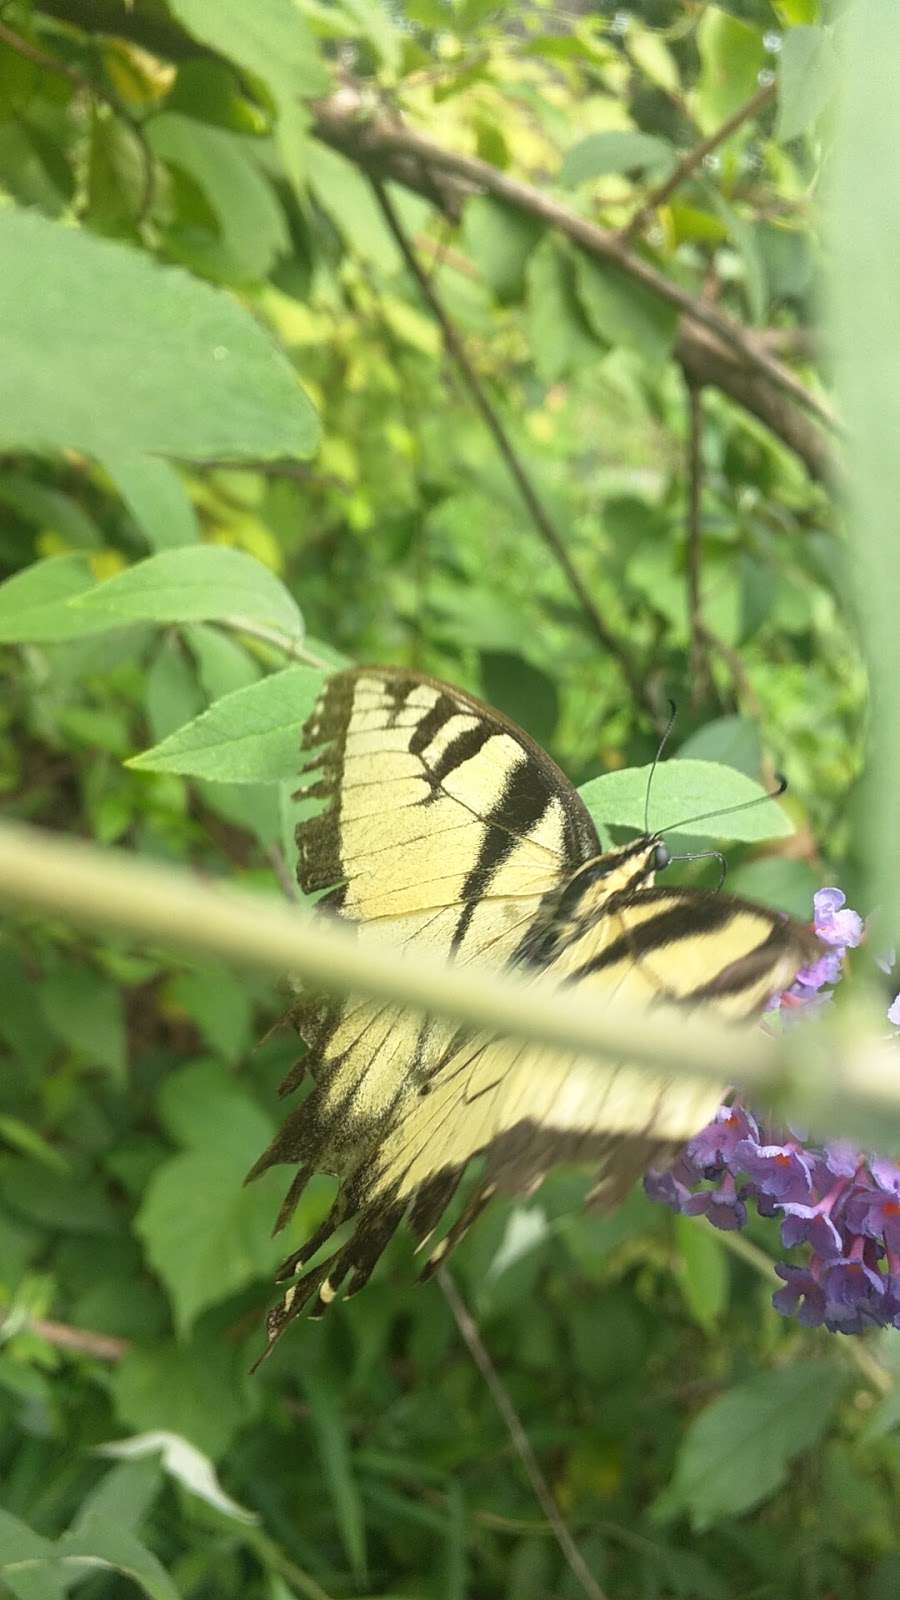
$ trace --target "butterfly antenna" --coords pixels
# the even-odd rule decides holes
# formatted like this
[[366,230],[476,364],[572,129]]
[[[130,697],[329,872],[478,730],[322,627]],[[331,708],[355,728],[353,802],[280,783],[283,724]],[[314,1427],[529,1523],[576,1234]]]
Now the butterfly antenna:
[[754,807],[767,801],[777,799],[786,792],[789,784],[785,776],[776,773],[777,785],[773,791],[767,793],[725,808],[718,808],[683,819],[674,824],[667,824],[665,831],[670,834],[687,825],[712,818],[723,817]]
[[667,723],[663,732],[649,772],[645,797],[644,820],[644,834],[649,837],[649,813],[651,790],[656,770],[673,727],[677,713],[677,708],[674,700],[668,699],[669,715]]

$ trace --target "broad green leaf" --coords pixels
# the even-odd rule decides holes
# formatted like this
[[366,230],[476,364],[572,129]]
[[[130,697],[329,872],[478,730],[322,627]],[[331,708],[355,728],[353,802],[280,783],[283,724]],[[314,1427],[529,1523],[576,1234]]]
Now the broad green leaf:
[[150,731],[155,741],[163,740],[198,714],[203,706],[204,699],[192,660],[188,657],[177,637],[169,634],[163,637],[150,662],[144,685],[144,707]]
[[192,1493],[226,1516],[241,1522],[256,1522],[256,1515],[238,1504],[223,1490],[209,1458],[178,1434],[158,1430],[97,1447],[98,1453],[120,1460],[123,1464],[107,1476],[112,1479],[118,1473],[146,1472],[148,1465],[156,1476],[155,1458],[159,1457],[162,1470]]
[[177,974],[166,988],[166,1003],[180,1007],[196,1024],[208,1046],[226,1061],[237,1062],[247,1053],[253,1041],[253,1008],[251,998],[246,988],[235,982],[223,971],[205,969]]
[[200,544],[158,553],[112,577],[70,603],[74,614],[105,618],[109,627],[142,620],[160,624],[220,620],[239,627],[241,619],[276,629],[297,640],[302,636],[302,619],[295,601],[280,580],[266,567],[242,551],[221,545]]
[[637,63],[651,81],[669,93],[678,93],[680,82],[678,65],[674,55],[659,33],[651,28],[644,28],[632,17],[629,30],[628,49],[629,57]]
[[201,1311],[254,1282],[268,1278],[284,1253],[284,1245],[271,1237],[272,1220],[283,1193],[284,1179],[276,1174],[265,1175],[250,1187],[243,1186],[247,1171],[272,1137],[272,1123],[253,1101],[229,1082],[224,1068],[203,1065],[184,1070],[168,1089],[167,1099],[177,1117],[184,1118],[187,1106],[197,1105],[197,1124],[192,1133],[192,1147],[163,1163],[152,1174],[135,1225],[150,1264],[168,1288],[179,1336],[185,1337]]
[[237,689],[246,687],[258,681],[262,675],[262,669],[239,642],[220,629],[202,624],[184,627],[183,634],[196,661],[200,682],[209,701],[213,701]]
[[7,330],[0,356],[0,448],[43,451],[75,447],[102,459],[137,453],[166,454],[188,459],[309,455],[318,440],[317,421],[292,369],[254,318],[230,296],[192,278],[180,269],[162,267],[138,251],[9,207],[0,211],[0,319]]
[[758,728],[754,722],[742,716],[733,715],[718,718],[698,729],[685,740],[678,750],[678,759],[690,758],[715,762],[735,768],[751,779],[757,779],[761,770],[762,752]]
[[587,321],[594,332],[604,343],[612,347],[623,345],[630,346],[651,366],[660,366],[671,353],[677,329],[677,312],[616,267],[580,255],[576,260],[575,275],[578,296]]
[[784,37],[779,58],[778,87],[778,114],[776,124],[776,137],[785,143],[803,133],[814,124],[831,99],[837,86],[837,60],[831,36],[821,27],[798,26],[790,29]]
[[8,1158],[0,1170],[0,1187],[5,1205],[15,1217],[20,1216],[47,1229],[75,1235],[112,1236],[119,1231],[121,1217],[106,1188],[98,1179],[59,1174],[31,1161]]
[[471,255],[483,277],[503,304],[518,300],[523,292],[525,270],[530,255],[544,231],[539,223],[489,196],[477,195],[466,203],[463,220],[463,237],[467,251]]
[[[681,834],[749,842],[791,835],[795,829],[788,816],[760,785],[735,769],[715,762],[676,758],[659,764],[653,776],[648,823],[652,832],[676,831]],[[643,833],[647,790],[651,766],[614,771],[589,781],[579,791],[596,822],[631,828]],[[747,809],[730,816],[721,815],[731,806],[742,805],[753,802]]]
[[170,10],[194,37],[257,78],[267,88],[278,109],[277,138],[285,169],[298,192],[302,193],[305,119],[299,101],[327,93],[331,81],[321,62],[314,37],[298,7],[289,0],[256,0],[249,10],[244,0],[218,0],[211,6],[207,0],[170,0]]
[[[155,153],[170,165],[184,171],[199,186],[217,219],[218,235],[204,242],[195,226],[189,230],[185,257],[187,264],[209,276],[232,282],[251,283],[265,278],[280,255],[286,254],[291,244],[283,211],[269,182],[254,159],[252,140],[173,112],[164,112],[149,121],[147,134]],[[171,254],[181,259],[178,228],[176,224],[166,232],[167,248]]]
[[760,1373],[731,1389],[709,1406],[689,1425],[680,1449],[672,1482],[655,1504],[652,1514],[661,1522],[687,1512],[694,1527],[702,1531],[724,1518],[745,1512],[773,1493],[785,1479],[791,1460],[817,1442],[829,1425],[831,1411],[846,1385],[846,1375],[827,1363],[807,1359],[794,1365]]
[[246,1359],[220,1333],[186,1342],[165,1341],[130,1350],[111,1376],[110,1391],[118,1420],[127,1427],[142,1432],[161,1431],[179,1434],[214,1461],[223,1457],[238,1430],[252,1413],[246,1389]]
[[72,496],[17,472],[0,473],[0,506],[8,507],[42,534],[53,533],[69,548],[92,550],[104,545],[104,538],[94,520]]
[[178,471],[168,462],[158,457],[108,453],[102,462],[151,548],[158,550],[195,543],[200,539],[200,530],[195,511]]
[[318,203],[333,221],[350,249],[387,274],[396,272],[402,263],[398,248],[387,226],[370,185],[357,166],[346,157],[315,140],[310,143],[308,158],[310,187]]
[[487,649],[479,652],[484,696],[487,702],[503,711],[528,732],[542,745],[550,745],[556,730],[560,710],[559,693],[555,681],[523,656],[508,651]]
[[673,1220],[679,1254],[678,1275],[685,1303],[697,1324],[708,1331],[713,1330],[727,1306],[729,1285],[728,1257],[719,1235],[699,1219],[676,1215]]
[[900,419],[896,353],[900,348],[900,310],[895,263],[900,257],[900,189],[893,180],[900,141],[900,98],[897,94],[895,64],[900,58],[900,9],[889,0],[862,0],[844,33],[838,141],[832,157],[832,203],[829,224],[829,254],[832,268],[833,346],[842,414],[847,425],[846,474],[850,546],[862,645],[871,676],[870,744],[865,783],[866,823],[859,836],[869,888],[863,904],[885,907],[885,942],[900,944],[900,831],[896,826],[896,797],[900,790],[900,743],[895,736],[900,660],[900,628],[897,621],[900,590],[900,543],[893,532],[900,487],[900,453],[896,448]]
[[781,856],[772,856],[740,864],[728,877],[728,891],[785,912],[804,922],[812,918],[814,892],[821,886],[821,875],[806,862]]
[[552,238],[547,237],[535,249],[527,263],[527,312],[530,348],[539,374],[544,382],[553,383],[576,368],[598,360],[598,347],[587,324],[576,294],[574,267],[569,255],[560,250]]
[[18,1600],[64,1600],[70,1584],[56,1562],[54,1543],[37,1533],[16,1517],[0,1507],[0,1579],[10,1594]]
[[14,1149],[57,1172],[64,1173],[69,1171],[69,1164],[57,1149],[46,1141],[39,1132],[20,1119],[6,1113],[0,1113],[0,1139]]
[[0,643],[51,643],[107,630],[111,626],[106,619],[79,617],[67,603],[73,596],[85,594],[96,582],[89,558],[80,552],[48,558],[20,571],[0,585]]
[[198,717],[153,748],[133,758],[126,764],[140,770],[175,772],[225,783],[274,782],[299,776],[301,730],[314,705],[325,676],[317,668],[293,667],[226,695]]
[[701,72],[698,84],[690,98],[696,118],[704,133],[712,132],[753,95],[758,87],[758,74],[766,66],[766,54],[761,31],[716,6],[710,5],[705,8],[697,29],[696,38],[701,60]]
[[621,130],[617,129],[590,134],[569,149],[565,155],[559,179],[560,183],[567,187],[572,187],[587,180],[610,174],[620,174],[635,170],[657,169],[672,166],[676,153],[668,140],[636,130]]
[[104,1067],[114,1078],[122,1080],[126,1066],[126,1034],[121,992],[118,986],[103,975],[88,967],[67,966],[47,976],[36,993],[47,1023],[66,1046],[76,1051],[91,1065]]
[[149,1600],[180,1600],[179,1592],[157,1557],[130,1532],[114,1522],[92,1517],[81,1530],[64,1534],[57,1543],[56,1552],[63,1570],[70,1574],[70,1581],[86,1572],[116,1572],[130,1579]]

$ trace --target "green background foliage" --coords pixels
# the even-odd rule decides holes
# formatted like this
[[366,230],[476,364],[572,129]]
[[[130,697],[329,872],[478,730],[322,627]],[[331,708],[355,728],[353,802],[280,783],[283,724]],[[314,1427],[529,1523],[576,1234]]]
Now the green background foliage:
[[[273,894],[291,861],[299,729],[327,669],[351,661],[395,662],[464,684],[522,722],[585,791],[605,838],[641,824],[644,778],[671,695],[679,712],[654,802],[671,821],[790,777],[785,802],[733,819],[729,887],[805,916],[818,883],[855,888],[865,679],[850,602],[846,536],[823,481],[828,433],[755,367],[746,345],[701,345],[711,315],[821,399],[816,313],[824,274],[816,191],[832,145],[844,7],[816,0],[519,7],[481,0],[284,0],[12,2],[0,17],[0,782],[7,814]],[[289,1596],[533,1600],[579,1594],[437,1285],[414,1289],[415,1262],[401,1237],[363,1297],[291,1332],[252,1375],[276,1262],[324,1216],[332,1185],[315,1179],[284,1244],[269,1237],[283,1181],[241,1182],[275,1127],[278,1083],[296,1057],[277,986],[24,919],[0,938],[0,1591],[24,1600]],[[737,1242],[632,1196],[613,1217],[582,1215],[583,1179],[563,1172],[525,1203],[494,1204],[454,1259],[454,1271],[592,1573],[615,1600],[895,1595],[900,1447],[896,1343],[839,1341],[783,1322],[769,1307],[777,1235],[761,1222]],[[369,180],[374,170],[608,635],[609,649],[535,525],[460,377]],[[575,229],[519,203],[496,179],[529,184],[569,217],[626,233],[625,263],[580,247]],[[478,164],[486,183],[372,145],[384,118]],[[663,198],[677,164],[772,80],[775,88]],[[690,395],[698,396],[699,514],[691,520]]]

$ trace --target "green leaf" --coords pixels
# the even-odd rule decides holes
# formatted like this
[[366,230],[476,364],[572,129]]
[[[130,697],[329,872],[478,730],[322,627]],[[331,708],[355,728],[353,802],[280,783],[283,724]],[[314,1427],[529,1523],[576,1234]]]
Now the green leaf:
[[660,366],[671,355],[677,328],[677,311],[619,269],[606,263],[601,264],[581,254],[576,260],[575,275],[578,297],[590,327],[603,342],[612,347],[623,345],[631,346],[651,366]]
[[124,1426],[144,1432],[159,1431],[180,1435],[213,1460],[222,1458],[251,1409],[246,1394],[246,1360],[218,1332],[215,1337],[199,1337],[188,1343],[165,1341],[148,1348],[136,1347],[128,1352],[111,1377],[110,1389],[117,1417]]
[[92,1517],[81,1530],[64,1534],[57,1543],[56,1552],[64,1570],[69,1569],[71,1579],[91,1570],[118,1572],[132,1581],[151,1600],[180,1600],[178,1590],[156,1556],[144,1547],[133,1534],[116,1523]]
[[587,180],[610,174],[619,174],[637,170],[668,168],[674,163],[676,152],[668,140],[636,130],[610,130],[590,134],[566,151],[559,179],[560,183],[568,188]]
[[38,998],[46,1021],[62,1042],[86,1059],[88,1064],[102,1066],[117,1080],[123,1080],[126,1066],[126,1045],[125,1022],[121,994],[116,984],[90,968],[70,966],[62,968],[45,979],[38,990]]
[[484,650],[479,653],[484,699],[504,712],[527,731],[542,745],[550,744],[556,731],[560,710],[558,689],[553,679],[522,656],[504,650]]
[[719,1237],[710,1226],[704,1226],[700,1219],[677,1215],[673,1219],[679,1254],[679,1279],[685,1303],[697,1324],[708,1331],[713,1330],[727,1307],[729,1287],[728,1257]]
[[54,1544],[0,1507],[0,1577],[11,1595],[18,1600],[65,1600],[69,1584],[56,1562]]
[[343,1546],[357,1583],[365,1584],[367,1567],[364,1511],[352,1469],[347,1432],[331,1392],[316,1374],[304,1378],[304,1387],[319,1445],[324,1475],[332,1501]]
[[[794,828],[788,816],[760,785],[733,768],[715,762],[676,758],[658,765],[653,777],[649,823],[654,832],[676,831],[682,834],[750,842],[792,835]],[[579,791],[595,821],[643,831],[647,787],[652,768],[648,766],[611,772],[589,781]],[[719,815],[729,807],[749,802],[756,802],[746,810],[729,817]],[[715,813],[703,821],[700,814]]]
[[488,196],[478,195],[467,201],[463,218],[463,238],[467,250],[501,303],[517,301],[523,293],[525,269],[530,255],[544,231],[541,224],[506,205]]
[[701,62],[701,72],[697,87],[691,98],[694,112],[703,133],[713,132],[754,94],[759,85],[758,76],[766,64],[766,54],[761,32],[716,6],[706,6],[700,21],[696,36]]
[[308,160],[310,186],[319,204],[333,221],[349,247],[387,275],[396,272],[401,264],[401,257],[369,184],[356,165],[344,156],[314,139],[310,144]]
[[183,1338],[204,1308],[217,1304],[248,1284],[269,1278],[284,1252],[283,1244],[271,1238],[272,1222],[285,1185],[277,1174],[271,1184],[265,1176],[250,1187],[243,1187],[247,1171],[272,1137],[272,1123],[252,1100],[229,1082],[224,1068],[206,1064],[185,1070],[166,1086],[166,1101],[178,1119],[196,1115],[196,1126],[190,1130],[193,1147],[161,1164],[152,1174],[135,1225],[149,1261],[169,1291],[178,1332]]
[[761,766],[762,752],[758,729],[754,722],[742,716],[733,715],[718,718],[698,729],[685,740],[678,752],[679,759],[690,758],[715,762],[735,768],[751,779],[758,778]]
[[821,27],[800,26],[789,29],[783,39],[779,60],[778,83],[778,112],[775,131],[777,140],[786,142],[800,135],[813,126],[834,95],[837,85],[837,60],[831,36]]
[[219,545],[200,544],[161,552],[132,566],[69,603],[75,615],[85,614],[91,620],[103,616],[109,627],[139,621],[166,623],[219,620],[238,626],[242,619],[282,631],[293,639],[300,639],[303,629],[299,608],[287,589],[269,569],[243,551]]
[[89,558],[80,552],[48,558],[20,571],[0,585],[0,643],[51,643],[107,630],[111,624],[105,619],[83,619],[78,617],[67,603],[71,598],[89,591],[96,583]]
[[298,101],[326,94],[331,82],[319,58],[317,45],[305,19],[291,0],[255,0],[250,10],[242,0],[217,0],[213,7],[205,0],[170,0],[170,10],[194,37],[260,80],[270,93],[278,108],[277,137],[285,170],[300,194],[303,186],[302,150],[305,123]]
[[193,279],[180,269],[162,267],[138,251],[9,207],[0,211],[0,319],[7,330],[0,356],[0,448],[36,450],[76,448],[105,460],[142,452],[189,458],[306,456],[316,446],[318,431],[315,415],[290,366],[258,324],[231,296]]
[[245,1055],[252,1045],[253,1007],[249,993],[225,971],[207,970],[177,974],[168,986],[166,993],[168,1002],[181,1008],[196,1024],[210,1048],[227,1061],[235,1063]]
[[845,1375],[826,1363],[807,1359],[793,1366],[760,1373],[731,1389],[705,1409],[690,1425],[680,1448],[672,1481],[653,1507],[652,1515],[661,1522],[687,1512],[695,1529],[702,1531],[724,1518],[745,1512],[773,1493],[785,1479],[791,1460],[817,1442],[829,1425],[830,1413],[846,1385]]
[[162,740],[198,714],[203,704],[203,698],[192,661],[186,655],[178,639],[169,635],[163,638],[151,661],[144,683],[144,705],[150,730],[156,742]]
[[219,629],[201,624],[187,626],[182,632],[196,660],[200,682],[209,701],[213,701],[237,689],[247,687],[262,677],[262,669],[241,644]]
[[42,534],[55,533],[68,548],[98,549],[105,542],[100,530],[94,520],[72,496],[26,476],[22,473],[7,472],[0,476],[0,504],[8,507]]
[[554,383],[576,368],[598,360],[598,346],[589,329],[576,294],[574,269],[570,255],[560,250],[552,238],[546,237],[533,252],[527,264],[527,309],[529,341],[539,376],[545,383]]
[[118,1474],[151,1473],[154,1482],[160,1477],[155,1457],[161,1457],[160,1466],[170,1477],[225,1516],[244,1523],[257,1521],[255,1513],[246,1510],[224,1492],[209,1458],[179,1435],[160,1430],[98,1447],[98,1453],[120,1459],[122,1464],[106,1477],[100,1490]]
[[784,911],[802,921],[809,921],[812,915],[814,893],[821,885],[821,876],[806,862],[779,856],[773,856],[741,864],[729,875],[728,882],[729,891],[778,910]]
[[195,543],[200,539],[200,528],[194,509],[178,471],[169,463],[159,457],[107,453],[102,463],[151,548],[159,550]]
[[271,783],[299,776],[301,730],[314,705],[324,679],[321,670],[295,666],[220,698],[204,713],[148,751],[132,758],[127,764],[140,770],[175,772],[225,783],[258,782]]
[[[252,140],[174,112],[163,112],[150,121],[146,130],[153,149],[162,160],[186,173],[199,186],[216,218],[219,233],[205,242],[195,227],[187,231],[186,263],[209,276],[238,283],[252,283],[265,278],[278,258],[288,252],[290,240],[284,214],[273,190],[254,159]],[[167,249],[176,257],[180,256],[178,224],[174,224],[166,233]]]

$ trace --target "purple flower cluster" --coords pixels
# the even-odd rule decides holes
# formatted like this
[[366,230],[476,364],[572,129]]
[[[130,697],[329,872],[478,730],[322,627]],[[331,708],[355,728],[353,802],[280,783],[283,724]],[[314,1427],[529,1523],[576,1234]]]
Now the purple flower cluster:
[[[649,1173],[645,1180],[646,1193],[685,1215],[705,1215],[718,1229],[735,1230],[745,1225],[749,1200],[764,1217],[781,1217],[781,1239],[785,1248],[806,1247],[804,1264],[779,1263],[775,1268],[785,1285],[773,1295],[775,1308],[809,1326],[825,1325],[831,1332],[858,1333],[873,1325],[900,1327],[900,1167],[877,1157],[868,1158],[840,1141],[815,1149],[790,1132],[780,1136],[763,1129],[743,1104],[721,1105],[713,1120],[691,1141],[670,1171]],[[842,892],[827,887],[814,896],[814,927],[820,939],[829,947],[822,957],[799,974],[789,990],[775,999],[766,1021],[779,1014],[784,1022],[815,1011],[830,999],[848,950],[860,944],[864,931],[862,919],[846,906]],[[890,1021],[900,1024],[900,995],[888,1013]]]

